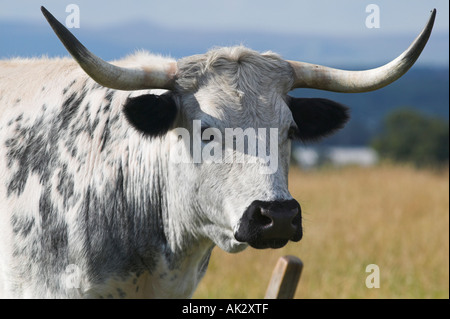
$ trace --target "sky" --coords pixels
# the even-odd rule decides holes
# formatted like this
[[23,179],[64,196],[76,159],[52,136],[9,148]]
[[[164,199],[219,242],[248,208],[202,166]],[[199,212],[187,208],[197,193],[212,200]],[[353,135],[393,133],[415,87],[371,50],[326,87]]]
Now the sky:
[[[100,0],[39,0],[0,0],[0,21],[25,21],[33,23],[45,23],[39,8],[42,4],[60,20],[68,16],[65,8],[70,4],[76,4],[80,10],[80,27],[103,27],[114,26],[135,21],[144,21],[164,27],[178,29],[207,29],[211,31],[234,30],[311,34],[342,35],[389,34],[417,34],[421,29],[427,20],[431,9],[436,8],[438,13],[433,32],[449,32],[449,0],[313,0],[173,0],[132,0],[124,1],[112,0],[108,1]],[[373,12],[365,12],[369,3],[379,6],[380,28],[367,28],[366,19]]]

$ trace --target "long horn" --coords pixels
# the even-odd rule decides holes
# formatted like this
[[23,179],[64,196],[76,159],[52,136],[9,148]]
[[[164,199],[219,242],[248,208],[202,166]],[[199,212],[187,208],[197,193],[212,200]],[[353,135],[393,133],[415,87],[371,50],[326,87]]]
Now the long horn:
[[167,63],[162,65],[154,65],[141,69],[130,69],[119,67],[104,61],[93,54],[85,47],[50,13],[42,6],[41,11],[58,37],[72,56],[90,77],[103,86],[120,90],[135,90],[155,88],[156,89],[172,89],[174,84],[177,67],[176,62]]
[[383,66],[373,69],[361,71],[353,71],[341,70],[318,65],[294,61],[288,61],[294,69],[294,83],[292,88],[311,88],[338,92],[351,93],[366,92],[379,89],[393,82],[406,73],[415,62],[421,53],[427,42],[431,33],[435,19],[437,9],[433,9],[427,25],[409,47],[409,48],[394,60]]

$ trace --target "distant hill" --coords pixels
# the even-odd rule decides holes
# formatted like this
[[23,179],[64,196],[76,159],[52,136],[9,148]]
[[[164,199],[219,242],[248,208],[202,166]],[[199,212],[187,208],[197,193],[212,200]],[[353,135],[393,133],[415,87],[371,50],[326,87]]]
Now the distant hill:
[[[227,31],[218,32],[206,30],[184,30],[163,28],[157,25],[137,21],[132,24],[122,25],[99,29],[91,29],[87,27],[71,30],[89,49],[106,60],[117,59],[129,54],[138,49],[145,49],[155,53],[172,56],[176,58],[200,53],[217,46],[229,46],[242,44],[258,51],[265,51],[270,50],[278,53],[287,59],[293,59],[339,67],[347,66],[354,67],[382,64],[396,57],[408,47],[417,34],[402,35],[359,37],[352,37],[344,35],[340,37],[321,36],[304,34],[293,34],[240,31]],[[11,21],[0,21],[0,58],[15,56],[68,55],[44,20],[38,25],[20,23]],[[449,65],[448,34],[433,33],[429,42],[418,63],[425,65]]]

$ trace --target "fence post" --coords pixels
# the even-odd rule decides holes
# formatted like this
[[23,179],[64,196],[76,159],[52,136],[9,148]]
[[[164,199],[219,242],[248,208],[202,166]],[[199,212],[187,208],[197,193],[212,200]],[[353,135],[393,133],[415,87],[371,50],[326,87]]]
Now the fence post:
[[265,299],[291,299],[294,297],[298,282],[303,268],[303,264],[301,260],[294,256],[288,255],[279,258],[277,263],[272,273],[272,276],[265,295]]

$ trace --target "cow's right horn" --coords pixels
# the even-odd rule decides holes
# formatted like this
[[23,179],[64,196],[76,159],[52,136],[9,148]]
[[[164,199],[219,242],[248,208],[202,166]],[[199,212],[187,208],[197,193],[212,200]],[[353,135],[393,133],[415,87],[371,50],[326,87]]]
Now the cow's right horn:
[[312,88],[331,91],[349,93],[367,92],[381,88],[393,82],[405,74],[418,58],[426,44],[429,38],[434,23],[436,12],[434,8],[427,24],[423,30],[410,46],[407,50],[406,50],[398,57],[389,63],[378,68],[361,71],[353,71],[341,70],[319,65],[295,61],[288,61],[294,70],[294,83],[292,88]]
[[176,62],[167,63],[162,65],[154,65],[144,69],[129,69],[116,66],[105,61],[96,56],[83,46],[56,18],[43,7],[41,7],[41,11],[58,37],[72,56],[90,77],[103,86],[115,89],[122,90],[158,89],[172,89],[174,84],[177,67]]

